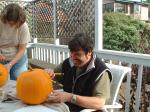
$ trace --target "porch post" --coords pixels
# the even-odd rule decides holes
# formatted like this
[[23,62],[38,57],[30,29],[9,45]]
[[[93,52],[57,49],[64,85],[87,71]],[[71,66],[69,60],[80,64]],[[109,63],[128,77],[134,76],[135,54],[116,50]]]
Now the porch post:
[[57,38],[57,34],[56,21],[57,23],[56,18],[56,0],[53,0],[53,14],[54,22],[53,26],[54,30],[53,29],[54,33],[54,36],[53,34],[54,38],[54,43],[55,45],[59,45],[59,39]]
[[32,11],[33,15],[32,16],[32,25],[31,23],[33,32],[32,34],[32,38],[33,37],[31,41],[31,42],[36,43],[38,43],[37,32],[37,21],[36,20],[37,16],[37,12],[35,6],[35,1],[33,4]]
[[102,0],[95,0],[95,48],[96,50],[100,50],[103,49],[103,10],[102,12],[103,8],[102,7],[103,3],[102,5]]

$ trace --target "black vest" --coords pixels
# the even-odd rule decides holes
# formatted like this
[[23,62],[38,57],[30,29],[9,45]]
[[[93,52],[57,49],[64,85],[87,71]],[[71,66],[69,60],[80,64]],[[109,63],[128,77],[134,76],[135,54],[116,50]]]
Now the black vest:
[[[76,77],[76,67],[71,67],[70,64],[69,59],[67,59],[63,62],[62,69],[63,74],[64,72],[63,83],[63,87],[64,91],[71,93],[72,93],[83,96],[92,96],[92,93],[96,83],[95,80],[100,76],[98,75],[103,75],[101,74],[104,70],[108,69],[106,65],[98,58],[96,58],[95,61],[95,68],[93,68],[84,73],[82,73],[82,74],[78,76],[76,80],[74,80]],[[83,109],[85,108],[78,106],[71,103],[67,102],[67,104],[69,107],[71,112],[78,112]],[[110,81],[112,80],[111,74],[109,71]]]

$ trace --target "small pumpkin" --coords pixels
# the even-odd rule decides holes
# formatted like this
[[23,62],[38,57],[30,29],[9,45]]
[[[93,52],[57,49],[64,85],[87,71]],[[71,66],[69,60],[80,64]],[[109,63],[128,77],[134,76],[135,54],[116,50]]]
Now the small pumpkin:
[[53,89],[52,80],[50,76],[45,70],[39,69],[34,69],[26,71],[19,75],[18,79],[17,77],[16,89],[16,93],[17,95],[24,103],[29,104],[38,104],[42,103],[46,100],[48,96],[52,91]]
[[8,76],[8,72],[6,68],[3,64],[0,64],[0,86],[2,86],[7,82]]

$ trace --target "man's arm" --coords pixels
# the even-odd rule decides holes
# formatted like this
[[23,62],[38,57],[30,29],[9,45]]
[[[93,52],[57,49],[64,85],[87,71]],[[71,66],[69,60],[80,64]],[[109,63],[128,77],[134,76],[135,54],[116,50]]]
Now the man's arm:
[[107,72],[104,72],[103,74],[97,82],[95,87],[93,91],[93,97],[87,97],[81,96],[77,96],[76,103],[76,104],[81,106],[87,108],[99,109],[103,107],[108,99],[110,98],[110,80]]
[[[104,106],[105,102],[105,99],[101,98],[102,99],[95,97],[88,97],[84,96],[76,95],[76,102],[74,104],[81,106],[86,108],[99,109]],[[50,94],[47,100],[48,102],[55,103],[67,102],[71,102],[71,100],[74,94],[66,92],[62,92],[55,90],[57,91],[53,91],[53,94]]]
[[[98,109],[103,108],[107,98],[108,97],[105,92],[108,92],[108,94],[110,94],[110,81],[108,76],[106,73],[105,75],[103,74],[101,78],[98,81],[95,88],[94,89],[93,95],[95,96],[88,96],[90,97],[77,95],[71,93],[66,92],[62,92],[54,91],[54,93],[50,95],[48,100],[51,102],[71,102],[71,100],[73,96],[74,95],[76,96],[76,102],[75,100],[74,104],[87,108]],[[109,88],[109,89],[104,90],[106,89],[103,88]],[[99,90],[103,90],[101,91],[97,91],[97,89]],[[108,81],[108,85],[107,83]]]
[[103,108],[105,103],[105,98],[92,97],[88,97],[82,96],[77,95],[76,103],[75,104],[86,108],[97,109]]
[[95,87],[93,91],[93,96],[95,96],[99,98],[105,98],[107,101],[110,97],[110,93],[111,83],[110,81],[108,72],[104,72],[103,74],[97,82]]

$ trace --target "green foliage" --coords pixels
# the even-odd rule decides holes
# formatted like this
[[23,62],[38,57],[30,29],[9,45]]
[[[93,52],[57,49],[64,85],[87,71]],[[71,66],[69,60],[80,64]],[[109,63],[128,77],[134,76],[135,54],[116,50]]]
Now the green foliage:
[[[145,37],[143,38],[147,38],[149,33],[150,32],[146,32],[146,35],[145,32],[143,32],[148,30],[146,29],[150,29],[150,26],[143,22],[136,20],[129,16],[123,15],[125,14],[115,13],[105,13],[104,16],[104,20],[103,25],[104,25],[103,29],[104,35],[104,47],[105,49],[116,50],[122,51],[137,52],[145,52],[142,50],[144,49],[139,47],[141,42],[141,38],[143,35],[140,35],[144,33],[145,35],[144,34]],[[147,44],[149,43],[148,40],[143,44]]]

